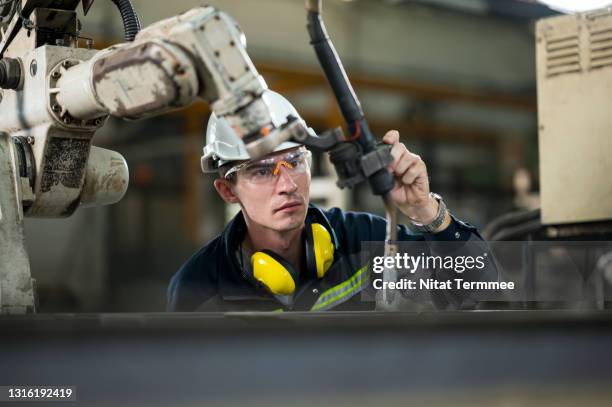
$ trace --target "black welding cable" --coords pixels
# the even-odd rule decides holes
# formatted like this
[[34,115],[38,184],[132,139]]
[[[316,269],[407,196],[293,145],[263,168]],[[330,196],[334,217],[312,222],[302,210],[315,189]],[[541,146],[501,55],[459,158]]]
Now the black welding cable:
[[[328,35],[321,16],[322,0],[305,0],[306,5],[308,22],[307,26],[311,42],[321,66],[334,94],[351,135],[347,141],[358,144],[364,153],[368,153],[376,149],[376,140],[369,127],[360,104],[343,67],[340,59]],[[387,227],[385,241],[385,255],[391,255],[398,251],[395,243],[397,239],[397,209],[390,195],[394,182],[392,175],[384,168],[369,176],[369,183],[375,195],[382,195],[387,215]],[[395,303],[393,293],[384,289],[382,298],[377,298],[377,309],[394,309]],[[384,280],[388,282],[395,281],[396,277],[394,270],[387,270],[383,276]]]
[[133,41],[135,37],[141,29],[140,22],[138,16],[133,7],[130,0],[110,0],[115,4],[119,10],[122,18],[125,34],[125,40],[129,42]]
[[371,151],[376,145],[364,119],[364,114],[358,99],[350,83],[340,59],[328,34],[321,15],[322,5],[322,0],[306,0],[307,18],[307,27],[311,42],[320,64],[337,100],[344,119],[348,126],[351,134],[350,138],[360,143],[366,152]]
[[307,27],[313,47],[324,72],[337,98],[344,118],[347,123],[353,123],[359,120],[363,117],[363,111],[352,88],[342,65],[335,49],[331,42],[324,24],[320,13],[321,5],[321,0],[307,0],[306,3],[308,23]]
[[[305,0],[307,13],[307,26],[312,45],[328,82],[332,89],[350,133],[348,140],[359,144],[364,153],[368,153],[376,149],[376,140],[369,127],[360,104],[347,76],[340,59],[330,39],[324,24],[321,13],[322,7],[322,0]],[[381,170],[371,176],[369,181],[374,193],[378,195],[382,195],[390,191],[393,187],[393,179],[387,170]]]

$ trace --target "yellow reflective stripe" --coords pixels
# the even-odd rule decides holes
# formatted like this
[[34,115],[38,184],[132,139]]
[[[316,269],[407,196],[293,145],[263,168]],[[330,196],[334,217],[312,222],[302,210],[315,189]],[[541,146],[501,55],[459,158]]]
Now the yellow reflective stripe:
[[[367,265],[358,271],[353,277],[339,285],[325,292],[323,296],[319,299],[311,309],[313,311],[321,310],[325,308],[330,308],[329,305],[333,306],[339,303],[350,294],[355,294],[360,291],[359,288],[362,288],[363,282],[368,280],[362,278],[365,271],[367,271]],[[333,289],[333,293],[329,291]]]
[[361,275],[368,265],[366,264],[365,266],[358,270],[355,274],[345,281],[327,290],[321,295],[317,301],[318,302],[326,300],[328,297],[336,295],[338,291],[342,290],[346,286],[348,285]]
[[368,281],[367,275],[368,265],[367,263],[365,266],[360,269],[349,279],[338,285],[331,288],[322,294],[310,310],[313,311],[321,310],[329,305],[333,305],[343,299],[350,294],[355,293],[358,289],[363,288],[363,283]]

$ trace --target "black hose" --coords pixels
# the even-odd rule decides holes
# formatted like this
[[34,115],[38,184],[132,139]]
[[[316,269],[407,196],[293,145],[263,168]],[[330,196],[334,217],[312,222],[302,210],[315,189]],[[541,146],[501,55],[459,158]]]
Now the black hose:
[[489,236],[488,241],[493,241],[523,240],[528,235],[536,233],[542,229],[542,225],[540,219],[528,221],[503,228],[499,230],[493,235]]
[[125,40],[129,42],[133,41],[141,28],[139,19],[132,5],[130,0],[110,0],[115,4],[119,10],[122,18],[125,34]]
[[[321,0],[306,0],[307,16],[307,26],[312,45],[328,82],[329,82],[347,125],[352,141],[360,146],[364,154],[377,150],[376,140],[369,127],[360,104],[347,76],[340,59],[327,33],[321,14]],[[383,195],[392,190],[394,181],[392,176],[385,168],[369,176],[369,183],[375,195]]]
[[328,81],[333,90],[344,118],[347,123],[353,123],[363,118],[364,114],[335,49],[331,42],[319,12],[309,10],[307,15],[308,21],[307,26],[312,45]]
[[483,234],[487,239],[497,234],[501,230],[517,224],[533,220],[540,217],[540,208],[532,210],[521,211],[505,214],[491,221],[483,230]]

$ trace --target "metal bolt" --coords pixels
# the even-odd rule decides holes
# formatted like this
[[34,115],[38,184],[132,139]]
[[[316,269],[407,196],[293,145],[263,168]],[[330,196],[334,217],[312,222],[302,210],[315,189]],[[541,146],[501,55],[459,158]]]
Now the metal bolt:
[[55,103],[52,106],[52,111],[57,113],[61,111],[61,106],[59,104]]
[[231,76],[228,78],[230,82],[234,82],[235,80],[235,78]]
[[215,57],[219,57],[220,56],[220,52],[219,51],[215,51],[214,53]]
[[67,68],[71,67],[72,63],[70,61],[66,60],[62,62],[62,65],[66,68]]
[[34,137],[30,136],[27,136],[26,139],[27,143],[31,145],[34,145],[35,141]]
[[63,122],[66,124],[71,124],[72,120],[70,117],[71,116],[66,116],[63,118]]
[[199,28],[201,31],[205,31],[205,25],[201,25]]
[[320,291],[316,288],[315,288],[311,291],[315,294],[318,294],[319,292]]
[[102,122],[103,121],[99,118],[98,118],[94,120],[94,124],[95,126],[99,126]]
[[454,236],[455,236],[456,239],[459,239],[461,237],[459,232],[456,232]]
[[30,73],[33,78],[36,75],[37,71],[37,61],[34,59],[33,59],[30,64]]
[[233,41],[234,40],[230,41],[230,46],[234,47],[235,46],[235,42]]
[[61,77],[61,73],[58,71],[54,71],[51,76],[54,79],[59,79]]

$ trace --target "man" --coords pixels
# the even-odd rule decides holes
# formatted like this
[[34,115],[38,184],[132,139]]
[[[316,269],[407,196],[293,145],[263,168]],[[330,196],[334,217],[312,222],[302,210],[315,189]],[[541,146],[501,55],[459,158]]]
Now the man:
[[[372,289],[370,275],[360,255],[362,241],[384,241],[387,221],[371,214],[347,212],[337,209],[323,210],[309,203],[310,173],[310,152],[296,143],[283,143],[272,153],[258,160],[249,160],[243,145],[225,121],[212,115],[207,130],[207,141],[201,166],[205,172],[217,171],[219,176],[214,182],[215,189],[225,202],[240,205],[241,211],[227,226],[221,235],[210,242],[188,260],[171,280],[168,291],[168,311],[198,311],[349,310],[368,310],[374,308],[374,301],[365,301],[361,293]],[[398,228],[398,240],[434,243],[440,241],[482,241],[475,228],[450,216],[440,197],[430,192],[426,166],[419,156],[410,152],[401,141],[398,131],[389,131],[382,140],[391,146],[393,161],[387,169],[396,177],[391,197],[401,212],[411,219],[423,233],[415,233],[402,224]],[[280,125],[288,116],[299,117],[292,105],[279,94],[269,91],[264,96],[277,115],[275,124]],[[450,293],[431,293],[436,307],[465,307],[464,299]]]

